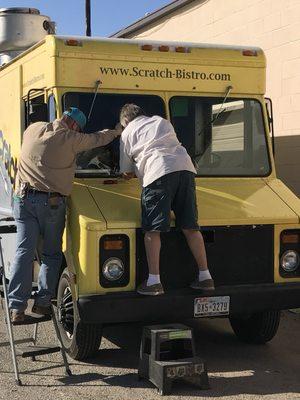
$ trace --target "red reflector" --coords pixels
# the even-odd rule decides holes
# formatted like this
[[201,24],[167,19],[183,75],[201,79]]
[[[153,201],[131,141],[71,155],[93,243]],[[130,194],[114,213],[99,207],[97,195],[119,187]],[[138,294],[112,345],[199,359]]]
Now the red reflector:
[[253,50],[243,50],[242,53],[244,56],[257,56],[257,51]]
[[123,241],[121,240],[105,240],[103,246],[104,250],[119,250],[123,249]]
[[180,53],[184,53],[188,51],[187,50],[185,47],[179,46],[175,48],[175,51]]
[[153,47],[152,45],[145,44],[147,45],[143,45],[142,44],[141,49],[146,51],[150,51],[154,48]]
[[108,180],[105,180],[104,179],[103,184],[116,184],[119,182],[117,180],[111,179],[106,179]]
[[162,45],[158,47],[159,51],[164,52],[168,52],[169,50],[169,46]]
[[282,243],[287,244],[295,244],[300,243],[300,233],[284,233],[281,238]]
[[69,39],[65,41],[65,44],[69,46],[82,46],[82,42],[78,40],[74,39]]

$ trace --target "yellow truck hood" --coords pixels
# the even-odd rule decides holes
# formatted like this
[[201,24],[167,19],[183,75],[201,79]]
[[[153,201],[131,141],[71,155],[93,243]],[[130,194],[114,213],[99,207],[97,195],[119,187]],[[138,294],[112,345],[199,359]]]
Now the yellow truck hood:
[[[286,224],[299,223],[300,208],[299,201],[279,180],[249,179],[212,179],[196,178],[196,191],[199,214],[199,224],[203,226],[255,224]],[[141,188],[136,178],[130,181],[119,180],[113,184],[103,179],[81,179],[77,184],[85,186],[92,196],[101,216],[106,221],[107,229],[136,228],[141,226],[140,205],[140,198]]]

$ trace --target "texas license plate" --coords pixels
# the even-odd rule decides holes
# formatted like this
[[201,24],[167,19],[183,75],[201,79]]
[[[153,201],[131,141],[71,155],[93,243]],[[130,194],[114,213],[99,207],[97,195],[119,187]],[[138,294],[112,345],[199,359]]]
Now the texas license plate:
[[200,317],[217,316],[228,315],[229,313],[230,300],[230,296],[217,296],[215,297],[206,297],[196,298],[194,301],[194,317]]

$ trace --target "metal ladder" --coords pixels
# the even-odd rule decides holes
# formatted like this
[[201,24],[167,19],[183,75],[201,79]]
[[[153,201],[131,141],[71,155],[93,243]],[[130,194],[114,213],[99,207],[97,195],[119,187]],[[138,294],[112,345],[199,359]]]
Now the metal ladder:
[[[1,303],[8,334],[9,341],[0,343],[0,347],[10,346],[16,383],[17,385],[21,386],[22,384],[19,374],[17,355],[24,358],[29,357],[34,361],[36,356],[60,352],[62,356],[65,368],[66,375],[72,375],[63,345],[61,335],[59,329],[55,311],[53,303],[51,306],[52,315],[42,316],[26,315],[24,322],[12,324],[9,310],[8,301],[7,280],[5,274],[4,258],[1,240],[2,240],[0,235],[0,293]],[[52,320],[60,346],[49,346],[45,347],[36,345],[38,329],[38,324]],[[34,331],[32,337],[20,339],[15,339],[14,336],[13,325],[34,325]],[[9,225],[0,225],[0,234],[10,234],[16,232],[16,226],[13,224]],[[32,344],[25,347],[15,346],[23,343],[30,343]],[[13,218],[2,218],[0,222],[7,221],[13,221]]]

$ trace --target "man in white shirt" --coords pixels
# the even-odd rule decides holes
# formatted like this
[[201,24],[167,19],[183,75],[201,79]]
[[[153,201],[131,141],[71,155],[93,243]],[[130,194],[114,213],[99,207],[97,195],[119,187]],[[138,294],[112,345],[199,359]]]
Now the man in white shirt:
[[199,274],[196,280],[190,286],[195,289],[214,290],[214,283],[208,269],[204,241],[197,222],[198,217],[195,190],[195,181],[194,177],[196,172],[191,159],[186,150],[178,140],[172,124],[159,116],[148,117],[139,106],[132,104],[127,104],[121,108],[120,117],[120,123],[125,128],[122,133],[120,141],[120,171],[127,180],[136,175],[140,180],[143,187],[142,194],[142,227],[145,232],[145,245],[149,271],[148,279],[137,288],[138,293],[145,295],[159,295],[164,293],[160,280],[159,263],[161,243],[160,232],[166,232],[170,230],[170,211],[174,211],[176,219],[176,227],[183,231],[190,249],[196,260],[199,270]]

